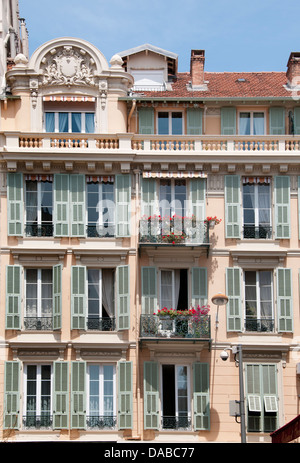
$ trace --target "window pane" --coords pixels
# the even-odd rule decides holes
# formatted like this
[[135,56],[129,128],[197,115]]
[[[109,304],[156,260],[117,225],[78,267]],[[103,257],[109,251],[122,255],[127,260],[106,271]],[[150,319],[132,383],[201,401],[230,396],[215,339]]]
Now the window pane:
[[68,132],[68,113],[59,113],[59,132]]
[[258,112],[253,114],[253,135],[263,135],[264,133],[264,113],[258,113]]
[[49,112],[45,113],[45,128],[46,132],[54,132],[55,130],[55,113],[53,112]]
[[72,128],[72,132],[81,132],[81,113],[71,113]]
[[85,132],[88,133],[94,133],[95,129],[94,124],[94,113],[85,113]]
[[183,132],[182,127],[182,113],[178,112],[173,112],[172,115],[172,134],[175,135],[182,135]]
[[169,133],[169,114],[166,112],[159,112],[158,115],[158,134],[164,135],[168,135]]
[[240,113],[239,120],[239,133],[242,135],[250,135],[250,113]]

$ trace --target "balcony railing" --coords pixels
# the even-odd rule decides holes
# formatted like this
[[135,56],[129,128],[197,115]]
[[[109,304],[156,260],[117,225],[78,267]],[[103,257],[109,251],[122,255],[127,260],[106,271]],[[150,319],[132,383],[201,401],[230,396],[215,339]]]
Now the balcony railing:
[[246,318],[245,323],[245,331],[252,332],[273,332],[274,330],[274,320],[269,318],[253,319],[255,318]]
[[189,245],[193,246],[209,244],[209,227],[206,222],[197,220],[192,218],[175,216],[170,218],[166,217],[161,218],[157,216],[142,218],[140,222],[139,235],[139,243],[142,245],[147,245],[185,246]]
[[110,416],[99,416],[91,415],[86,418],[87,429],[94,429],[92,430],[98,429],[96,430],[101,429],[101,430],[106,429],[116,429],[117,425],[117,417],[112,415]]
[[46,330],[51,331],[53,328],[53,317],[51,316],[44,316],[42,317],[24,317],[24,326],[25,330],[48,331]]
[[271,239],[272,237],[272,227],[268,225],[253,226],[251,225],[245,225],[243,228],[243,235],[244,239]]
[[49,237],[53,236],[53,230],[54,228],[52,223],[44,224],[40,225],[33,223],[26,223],[25,228],[25,235],[28,237]]
[[116,319],[114,318],[110,318],[108,317],[104,318],[89,316],[87,319],[87,329],[89,330],[104,331],[115,331],[116,329]]
[[38,416],[39,415],[31,414],[30,411],[27,415],[23,416],[23,429],[52,429],[53,419],[52,415],[48,413],[43,414]]
[[210,315],[203,315],[195,317],[188,315],[182,315],[172,318],[167,316],[147,315],[141,315],[140,324],[140,338],[169,338],[174,339],[178,338],[187,339],[192,338],[209,340],[211,331],[210,326]]
[[192,421],[190,416],[163,416],[162,419],[162,429],[167,430],[191,430],[192,428]]
[[171,136],[130,134],[126,133],[113,136],[108,134],[80,134],[52,133],[33,133],[7,132],[4,134],[3,145],[9,153],[11,149],[14,153],[18,148],[22,150],[63,150],[67,149],[84,151],[85,150],[114,151],[121,152],[125,151],[152,152],[195,152],[195,151],[204,153],[215,152],[223,152],[225,156],[229,152],[238,152],[241,154],[244,152],[251,152],[259,154],[263,151],[265,153],[277,153],[284,152],[292,154],[300,150],[300,136],[286,135],[270,135],[252,136],[230,135],[209,135],[189,136],[185,135]]

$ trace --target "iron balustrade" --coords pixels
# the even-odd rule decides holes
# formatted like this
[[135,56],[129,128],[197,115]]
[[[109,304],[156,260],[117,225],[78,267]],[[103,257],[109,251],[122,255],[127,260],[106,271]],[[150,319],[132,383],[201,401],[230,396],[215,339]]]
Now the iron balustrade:
[[112,318],[106,317],[100,317],[88,316],[87,321],[87,328],[88,330],[107,331],[115,331],[116,329],[116,320],[113,316]]
[[23,425],[23,429],[52,429],[53,421],[53,416],[48,413],[47,413],[40,415],[36,415],[33,413],[29,412],[24,416],[23,417],[22,421]]
[[269,225],[262,225],[258,226],[250,225],[245,225],[243,228],[243,235],[244,239],[271,239],[272,237],[272,227]]
[[87,237],[92,238],[97,238],[114,237],[115,235],[115,226],[114,224],[102,225],[100,226],[96,224],[88,224],[87,227]]
[[49,237],[53,236],[53,224],[51,223],[39,225],[39,224],[27,222],[25,226],[25,235],[28,237],[32,236],[33,237]]
[[245,331],[256,332],[273,332],[274,330],[275,322],[274,324],[274,319],[266,318],[256,319],[250,318],[246,318],[245,323]]
[[192,421],[190,416],[186,415],[187,416],[162,416],[162,429],[167,430],[191,430],[192,426]]
[[106,416],[104,415],[99,416],[97,415],[91,415],[86,417],[86,425],[88,429],[102,429],[100,430],[107,429],[116,429],[117,425],[117,417],[113,415]]
[[209,340],[211,332],[211,322],[210,315],[198,315],[194,317],[193,315],[181,315],[174,318],[166,316],[148,315],[141,315],[140,324],[140,337],[155,338],[193,338]]
[[25,330],[47,331],[52,331],[53,329],[53,317],[51,316],[44,316],[42,317],[24,317],[24,326]]

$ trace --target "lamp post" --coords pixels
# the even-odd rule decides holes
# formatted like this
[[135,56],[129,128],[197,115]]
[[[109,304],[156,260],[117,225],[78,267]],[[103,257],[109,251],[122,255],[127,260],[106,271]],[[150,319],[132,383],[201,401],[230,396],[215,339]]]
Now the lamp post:
[[[225,349],[221,354],[221,358],[226,361],[228,357],[226,350],[231,350],[234,355],[238,355],[238,360],[235,356],[236,361],[238,362],[239,368],[239,393],[240,397],[239,404],[241,432],[241,443],[246,443],[246,437],[245,414],[245,403],[244,392],[243,369],[242,346],[238,345],[231,348]],[[225,294],[219,293],[212,297],[212,301],[218,308],[222,305],[226,305],[228,302],[228,298]],[[218,312],[217,310],[216,323],[216,327],[218,327]]]

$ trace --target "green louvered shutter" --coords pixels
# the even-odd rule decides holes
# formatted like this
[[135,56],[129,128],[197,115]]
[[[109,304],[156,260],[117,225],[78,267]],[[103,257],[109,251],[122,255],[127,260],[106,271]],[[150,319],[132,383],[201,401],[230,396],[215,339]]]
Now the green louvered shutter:
[[196,309],[198,305],[202,306],[207,304],[207,268],[201,267],[195,267],[191,269],[192,279],[192,306]]
[[193,394],[194,416],[194,431],[203,430],[210,430],[210,408],[209,385],[209,364],[197,362],[193,364],[193,383],[194,387]]
[[290,178],[287,176],[276,176],[275,179],[275,238],[280,239],[280,238],[285,239],[290,238]]
[[130,361],[120,361],[118,364],[118,425],[119,429],[132,429],[133,425],[133,363]]
[[54,372],[53,401],[53,429],[68,429],[69,425],[69,366],[68,362],[58,361],[54,363]]
[[144,429],[159,429],[159,370],[157,362],[150,362],[146,361],[148,362],[144,362]]
[[157,271],[156,267],[141,267],[141,287],[142,297],[141,302],[142,310],[142,314],[151,315],[157,310]]
[[203,110],[200,108],[196,108],[194,109],[190,108],[188,109],[187,110],[187,134],[190,135],[201,135],[202,133],[202,118]]
[[70,175],[70,207],[71,213],[70,222],[71,232],[71,236],[78,236],[82,237],[85,236],[85,175],[80,174],[78,175]]
[[147,218],[154,215],[158,213],[158,203],[156,195],[156,179],[152,178],[142,178],[141,183],[141,215]]
[[241,303],[242,305],[241,296],[241,272],[240,268],[236,267],[232,267],[230,268],[226,268],[226,293],[228,297],[228,302],[226,307],[227,317],[227,331],[229,332],[233,331],[238,332],[242,330],[242,310]]
[[4,378],[4,412],[3,410],[4,420],[3,425],[4,429],[19,429],[20,405],[20,361],[7,361],[3,364],[5,365]]
[[71,329],[82,329],[82,330],[86,328],[86,307],[87,303],[86,286],[86,266],[72,266],[71,281]]
[[131,176],[128,174],[124,174],[122,175],[116,175],[116,185],[115,189],[116,193],[116,237],[130,237],[130,227],[131,193]]
[[129,275],[129,266],[125,265],[126,266],[117,266],[117,306],[118,314],[117,318],[118,324],[118,330],[126,330],[130,328],[130,293],[129,288],[130,284]]
[[281,107],[271,107],[269,111],[269,131],[270,135],[284,135],[285,133],[285,108]]
[[138,112],[139,116],[139,134],[154,134],[154,109],[152,108],[140,108]]
[[54,235],[60,237],[65,236],[69,236],[69,178],[69,174],[55,174],[54,177]]
[[299,135],[300,133],[300,107],[296,107],[295,109],[294,107],[294,133],[295,135]]
[[73,361],[72,364],[71,389],[71,429],[85,429],[86,425],[86,362],[80,361]]
[[22,236],[24,223],[23,216],[24,205],[23,204],[23,173],[7,173],[7,205],[8,227],[8,236]]
[[225,107],[221,108],[221,134],[224,135],[235,135],[236,133],[236,108],[234,107]]
[[6,329],[21,329],[21,276],[22,270],[20,266],[14,265],[8,265],[6,268]]
[[62,265],[58,264],[53,267],[53,330],[57,330],[61,329],[62,315]]
[[225,177],[225,234],[226,238],[240,238],[240,177],[237,175],[229,175]]
[[278,327],[278,332],[293,332],[293,315],[292,292],[292,273],[291,269],[287,268],[277,268],[277,305]]
[[204,226],[205,214],[205,204],[206,184],[206,180],[202,178],[197,179],[190,179],[190,211],[192,215],[196,217],[196,227],[192,231],[191,242],[197,243],[201,243],[206,242],[206,231]]

